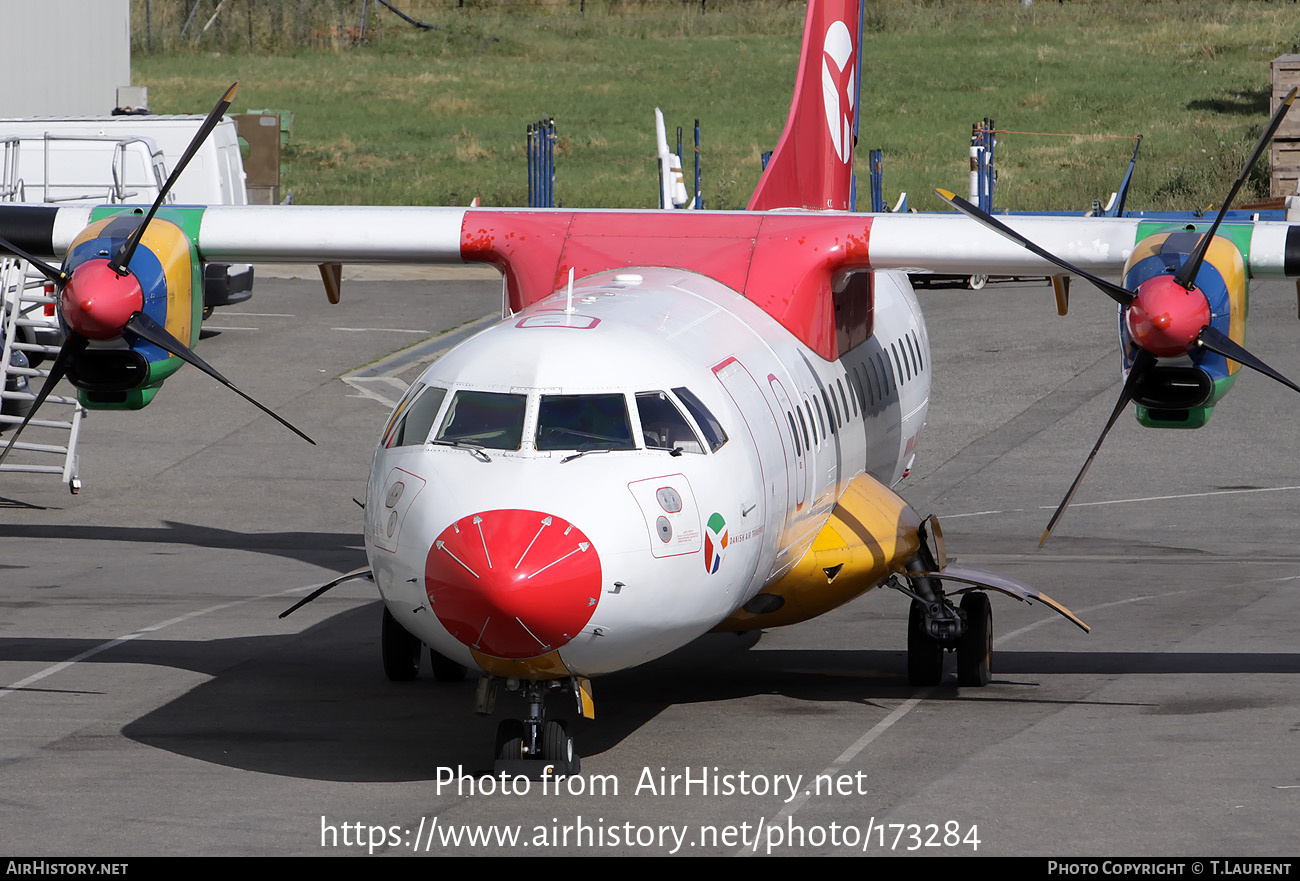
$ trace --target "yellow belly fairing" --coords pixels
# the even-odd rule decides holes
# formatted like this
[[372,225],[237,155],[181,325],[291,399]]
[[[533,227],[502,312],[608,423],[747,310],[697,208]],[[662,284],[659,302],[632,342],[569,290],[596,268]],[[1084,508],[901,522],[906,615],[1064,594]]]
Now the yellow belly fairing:
[[924,519],[899,496],[871,477],[863,474],[854,480],[838,501],[830,517],[801,561],[759,595],[779,595],[785,603],[773,612],[755,614],[740,610],[714,628],[718,631],[738,631],[791,624],[821,615],[880,585],[889,576],[903,570],[905,565],[920,549],[919,527]]

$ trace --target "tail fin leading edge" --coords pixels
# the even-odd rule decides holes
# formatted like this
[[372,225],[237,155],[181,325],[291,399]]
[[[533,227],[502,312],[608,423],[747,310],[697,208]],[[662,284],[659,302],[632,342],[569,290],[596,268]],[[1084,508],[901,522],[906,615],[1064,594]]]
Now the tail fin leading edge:
[[853,210],[853,160],[857,131],[857,112],[860,72],[861,11],[859,0],[810,0],[807,15],[798,72],[788,121],[747,208],[754,211],[787,208]]

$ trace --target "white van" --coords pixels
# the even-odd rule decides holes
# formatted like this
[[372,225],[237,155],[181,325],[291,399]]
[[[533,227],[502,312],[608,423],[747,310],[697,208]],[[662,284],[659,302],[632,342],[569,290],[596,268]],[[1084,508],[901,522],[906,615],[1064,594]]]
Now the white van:
[[[0,140],[17,137],[24,140],[23,153],[27,152],[26,143],[29,139],[90,138],[111,142],[146,140],[163,153],[169,171],[180,158],[205,117],[201,115],[122,115],[97,117],[53,117],[0,119]],[[227,117],[222,119],[198,150],[173,189],[175,204],[210,204],[239,205],[248,204],[244,170],[234,122]],[[27,167],[28,159],[23,157],[23,166]],[[141,200],[147,205],[152,198]]]
[[162,150],[149,138],[133,137],[120,140],[90,135],[45,134],[37,137],[17,136],[0,137],[0,154],[3,158],[0,175],[6,200],[80,205],[152,203],[166,180],[167,170]]

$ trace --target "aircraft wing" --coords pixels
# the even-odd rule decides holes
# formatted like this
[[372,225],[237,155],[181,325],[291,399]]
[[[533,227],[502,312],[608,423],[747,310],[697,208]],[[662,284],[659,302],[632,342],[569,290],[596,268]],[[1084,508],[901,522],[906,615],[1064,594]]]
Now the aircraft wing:
[[[925,271],[949,274],[1048,275],[1060,272],[1051,264],[961,214],[859,214],[832,212],[692,212],[689,217],[656,211],[352,206],[211,206],[203,209],[196,245],[204,260],[212,262],[451,264],[504,261],[510,249],[552,248],[560,254],[566,240],[579,233],[587,239],[672,236],[674,224],[682,241],[705,235],[716,244],[728,241],[785,241],[792,250],[803,244],[833,252],[839,246],[836,269]],[[1051,252],[1097,275],[1117,277],[1145,222],[1137,218],[1005,216],[1006,223]],[[27,205],[0,205],[0,235],[38,256],[61,256],[89,221],[92,208]],[[1300,223],[1253,222],[1248,259],[1249,273],[1257,277],[1300,277]],[[537,238],[525,244],[527,233]]]

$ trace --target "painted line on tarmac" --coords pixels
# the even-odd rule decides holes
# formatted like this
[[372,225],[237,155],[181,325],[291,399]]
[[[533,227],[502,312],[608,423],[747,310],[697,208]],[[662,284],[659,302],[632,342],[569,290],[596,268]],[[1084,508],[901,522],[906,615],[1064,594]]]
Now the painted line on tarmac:
[[396,376],[418,363],[434,360],[449,349],[493,323],[501,320],[499,314],[491,313],[446,332],[396,352],[362,368],[349,372],[345,377],[365,379],[383,376]]
[[[1070,507],[1076,508],[1186,499],[1274,492],[1283,492],[1300,490],[1300,486],[1282,486],[1278,487],[1263,487],[1236,489],[1144,497],[1125,498],[1087,502],[1073,502]],[[1034,509],[1018,508],[942,515],[944,520],[1024,512],[1028,510],[1054,510],[1056,506],[1044,505]]]
[[[935,689],[929,686],[898,706],[882,720],[874,725],[828,766],[813,777],[838,774],[868,746],[891,728],[932,694]],[[811,790],[806,790],[777,812],[768,825],[778,825],[798,812],[812,797]],[[1132,597],[1079,610],[1080,616],[1104,609],[1150,599],[1159,599],[1192,592],[1189,589],[1156,595]],[[1040,620],[995,639],[994,646],[1001,648],[1004,643],[1045,624],[1063,623],[1064,619],[1054,615]],[[736,856],[755,856],[760,842],[756,841],[738,852]]]
[[332,327],[331,330],[342,332],[374,332],[397,333],[410,333],[428,336],[432,332],[426,329],[394,328],[368,327]]
[[[451,348],[490,325],[500,320],[500,315],[492,313],[389,355],[376,362],[343,375],[340,379],[357,392],[353,397],[376,401],[389,410],[396,406],[398,400],[409,384],[399,376],[413,366],[435,360]],[[377,389],[371,384],[381,384],[398,389],[400,393],[395,397],[385,394],[386,389]],[[341,331],[347,328],[334,328]]]
[[266,599],[280,598],[320,586],[316,584],[287,589],[219,604],[182,615],[134,631],[99,644],[64,661],[55,664],[9,685],[0,686],[0,700],[10,694],[24,690],[33,684],[69,668],[76,664],[140,637],[152,634],[176,624],[185,622],[215,612]]

